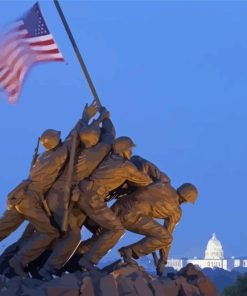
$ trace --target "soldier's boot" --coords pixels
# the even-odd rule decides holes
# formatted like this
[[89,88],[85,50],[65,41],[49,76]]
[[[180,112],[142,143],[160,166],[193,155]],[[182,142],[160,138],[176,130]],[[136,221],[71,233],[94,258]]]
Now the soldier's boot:
[[42,278],[42,280],[47,281],[49,281],[53,279],[53,275],[56,276],[58,275],[58,270],[50,268],[50,269],[45,268],[41,268],[38,272],[38,273]]
[[93,263],[86,258],[84,257],[83,257],[78,261],[80,262],[78,262],[83,271],[90,271],[95,270],[98,268],[93,264],[95,263]]
[[133,258],[133,252],[131,248],[125,247],[123,247],[118,250],[118,251],[120,254],[120,255],[123,259],[125,263],[132,265],[138,265],[136,261]]
[[28,276],[28,272],[27,274],[24,270],[24,268],[20,261],[19,261],[15,256],[10,259],[9,264],[14,271],[17,275],[23,278],[27,278]]

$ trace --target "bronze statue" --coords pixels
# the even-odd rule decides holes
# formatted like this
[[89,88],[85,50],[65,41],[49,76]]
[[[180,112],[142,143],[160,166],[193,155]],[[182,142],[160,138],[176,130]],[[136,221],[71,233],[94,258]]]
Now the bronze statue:
[[[40,141],[46,151],[37,157],[36,161],[32,164],[28,179],[24,181],[9,194],[7,202],[8,208],[0,219],[0,240],[2,240],[19,227],[20,224],[26,219],[33,225],[36,231],[30,241],[25,244],[21,250],[11,259],[9,263],[18,275],[22,276],[26,276],[24,269],[25,266],[39,256],[51,242],[59,237],[59,232],[50,222],[50,212],[45,211],[48,207],[44,206],[45,194],[54,183],[67,159],[71,146],[71,133],[62,144],[59,131],[49,129],[42,134]],[[73,130],[77,130],[83,125],[85,120],[88,121],[97,111],[94,104],[84,109],[84,117],[78,122]]]
[[[7,259],[17,275],[26,276],[25,267],[32,271],[41,267],[38,274],[34,271],[35,276],[48,280],[52,279],[52,274],[57,274],[63,270],[69,269],[70,258],[76,249],[76,255],[72,258],[78,258],[80,268],[84,270],[93,270],[100,260],[118,241],[126,229],[135,233],[141,234],[146,237],[131,245],[120,248],[119,252],[125,262],[129,264],[136,264],[135,259],[156,251],[160,250],[160,259],[156,261],[157,272],[161,274],[166,263],[172,240],[172,234],[175,226],[181,218],[181,204],[185,202],[195,202],[198,194],[195,186],[186,182],[176,190],[171,186],[169,177],[152,163],[139,156],[132,156],[132,149],[135,145],[129,137],[120,137],[115,140],[115,130],[110,118],[109,112],[94,101],[90,106],[86,105],[82,117],[62,144],[60,137],[60,132],[51,129],[44,132],[39,141],[47,150],[38,156],[38,145],[32,162],[29,177],[8,194],[8,209],[0,220],[0,239],[2,240],[17,228],[25,219],[30,222],[21,239],[7,249],[0,258],[0,271],[5,268]],[[84,224],[95,233],[92,238],[80,244],[81,236],[80,231]],[[117,201],[111,208],[107,208],[107,201],[117,197]],[[90,119],[95,116],[98,111],[100,116],[89,125]],[[164,226],[155,221],[155,218],[164,219]]]

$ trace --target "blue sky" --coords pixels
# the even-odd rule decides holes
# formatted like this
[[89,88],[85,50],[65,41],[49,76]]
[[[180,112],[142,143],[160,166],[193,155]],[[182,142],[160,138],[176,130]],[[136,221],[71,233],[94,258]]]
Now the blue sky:
[[[227,256],[247,255],[246,211],[247,143],[246,131],[247,119],[247,1],[132,1],[61,1],[61,5],[73,32],[102,102],[110,111],[119,136],[130,135],[137,144],[136,153],[154,162],[170,176],[175,187],[184,182],[192,182],[198,187],[200,194],[197,205],[183,205],[183,217],[175,232],[171,256],[176,257],[202,256],[208,240],[214,231],[222,243]],[[6,194],[20,181],[27,176],[37,137],[47,128],[60,129],[64,138],[79,117],[84,105],[92,98],[60,19],[52,2],[41,1],[41,8],[48,26],[65,58],[66,63],[52,63],[40,65],[32,69],[26,80],[19,103],[15,105],[9,105],[1,92],[0,103],[0,133],[1,137],[0,170],[0,184],[1,212],[5,209]],[[33,1],[0,1],[0,23],[1,27],[15,19],[33,5]],[[136,240],[137,236],[129,233],[117,244],[120,246]],[[7,245],[18,237],[20,230],[1,243]]]

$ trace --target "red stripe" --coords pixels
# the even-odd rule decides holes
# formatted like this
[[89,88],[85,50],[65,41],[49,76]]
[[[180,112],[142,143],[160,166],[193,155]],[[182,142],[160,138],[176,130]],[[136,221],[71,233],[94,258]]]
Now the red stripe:
[[12,73],[8,70],[0,79],[0,84],[2,80],[3,82],[7,77],[8,76]]
[[19,84],[16,88],[9,93],[10,96],[14,96],[20,88]]
[[57,54],[61,52],[57,49],[54,49],[41,51],[39,51],[41,50],[37,51],[33,49],[35,53],[39,55],[52,54]]
[[61,57],[62,58],[58,57],[54,57],[50,55],[46,56],[47,55],[37,55],[37,62],[48,61],[63,61],[65,60]]
[[48,39],[50,40],[35,42],[29,42],[29,43],[31,46],[42,45],[40,46],[45,45],[50,45],[55,44],[54,40],[52,39]]
[[[4,75],[6,79],[9,75],[10,75],[14,73],[14,76],[6,86],[6,84],[2,84],[4,88],[5,88],[13,82],[14,79],[15,81],[16,74],[19,70],[20,69],[24,68],[25,66],[24,61],[23,63],[23,58],[27,56],[27,57],[30,55],[21,55],[21,53],[20,53],[11,64],[10,66],[13,67],[8,71],[8,75]],[[19,60],[21,61],[20,67],[15,70],[14,69],[14,67]],[[2,78],[1,81],[4,81]],[[16,72],[13,72],[14,70]]]
[[10,55],[16,51],[19,47],[23,46],[27,47],[29,45],[24,42],[26,41],[23,41],[23,38],[19,38],[18,40],[11,38],[6,44],[4,47],[8,47],[8,46],[13,44],[15,46],[4,56],[1,57],[4,59],[5,62],[9,57]]
[[[16,103],[18,100],[19,95],[21,86],[19,84],[16,88],[9,93],[8,93],[9,95],[8,102],[12,104]],[[18,96],[14,99],[16,100],[13,100],[13,98],[10,98],[16,95]]]
[[25,47],[23,51],[23,48],[18,55],[12,60],[10,66],[9,64],[10,71],[13,70],[13,69],[18,61],[19,61],[20,59],[23,64],[23,59],[27,57],[31,57],[32,53],[31,51],[29,52],[26,51],[26,49]]
[[55,58],[54,61],[64,61],[64,58]]
[[13,78],[5,85],[2,87],[6,89],[11,86],[17,84],[18,87],[19,83],[20,76],[25,67],[24,65],[21,65],[19,69],[16,72]]

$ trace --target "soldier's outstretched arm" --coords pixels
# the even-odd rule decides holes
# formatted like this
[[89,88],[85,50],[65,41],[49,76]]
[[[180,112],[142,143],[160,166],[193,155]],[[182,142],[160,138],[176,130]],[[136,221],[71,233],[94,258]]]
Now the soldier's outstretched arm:
[[176,225],[178,224],[181,218],[182,214],[182,212],[180,208],[176,208],[178,209],[174,209],[173,213],[169,216],[170,217],[166,219],[166,223],[168,231],[172,234]]
[[[176,208],[170,216],[164,220],[164,227],[167,228],[167,229],[171,235],[171,238],[175,227],[177,225],[181,218],[182,214],[182,212],[180,208]],[[165,265],[167,260],[168,254],[171,246],[171,242],[170,245],[167,246],[159,251],[160,255],[160,259],[159,261],[160,267],[163,265]],[[171,241],[172,243],[172,240]]]
[[155,181],[160,181],[163,183],[170,183],[171,181],[169,177],[156,166],[156,165],[149,161],[145,159],[140,156],[134,155],[133,157],[132,155],[131,162],[132,162],[136,165],[138,169],[145,172]]
[[144,187],[152,183],[152,179],[144,172],[138,170],[134,164],[129,161],[126,161],[124,166],[123,169],[124,177],[125,175],[126,179],[131,185],[139,187]]

